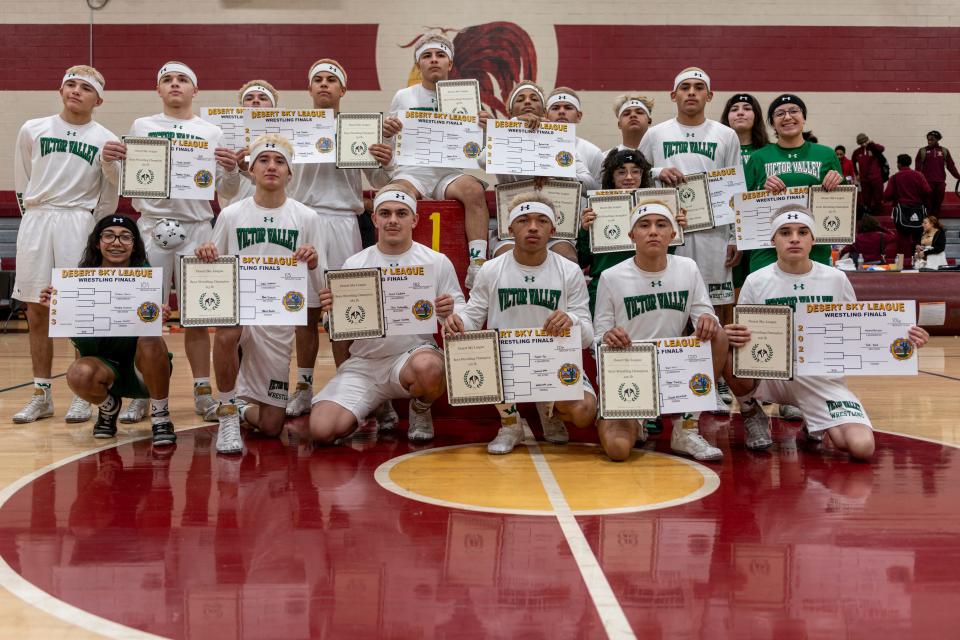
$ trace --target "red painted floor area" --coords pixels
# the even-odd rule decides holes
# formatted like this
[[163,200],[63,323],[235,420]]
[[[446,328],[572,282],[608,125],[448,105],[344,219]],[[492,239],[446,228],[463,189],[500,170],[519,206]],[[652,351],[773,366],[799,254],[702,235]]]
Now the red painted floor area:
[[[159,455],[144,441],[102,451],[47,473],[14,495],[0,510],[0,554],[16,571],[39,588],[79,608],[131,627],[171,638],[593,638],[606,636],[556,519],[466,512],[409,501],[377,486],[372,472],[385,460],[414,450],[401,435],[316,451],[292,439],[247,438],[248,453],[241,459],[215,455],[210,427],[181,433],[176,449]],[[960,450],[879,433],[877,459],[870,465],[849,463],[842,455],[792,447],[795,430],[780,424],[777,446],[769,453],[753,454],[743,448],[742,431],[725,420],[704,416],[704,432],[725,450],[719,490],[701,501],[659,511],[578,519],[634,631],[643,638],[949,638],[960,631]],[[437,446],[488,440],[494,428],[438,420]],[[669,429],[650,446],[668,453]]]

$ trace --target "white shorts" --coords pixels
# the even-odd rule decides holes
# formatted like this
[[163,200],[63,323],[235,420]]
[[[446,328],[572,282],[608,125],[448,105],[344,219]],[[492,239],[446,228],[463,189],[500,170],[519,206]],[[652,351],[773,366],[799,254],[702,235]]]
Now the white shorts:
[[406,166],[391,178],[395,180],[403,180],[411,184],[418,192],[422,199],[446,200],[446,189],[457,179],[465,175],[462,171],[458,170],[417,167]]
[[236,384],[236,396],[263,404],[285,408],[288,398],[290,362],[294,344],[295,326],[244,326],[241,335],[242,360]]
[[339,366],[335,375],[312,400],[313,404],[323,401],[331,401],[353,413],[359,423],[368,417],[374,409],[387,400],[410,397],[408,390],[403,387],[400,380],[401,371],[412,355],[423,349],[430,349],[439,354],[440,350],[433,344],[423,344],[398,355],[381,358],[367,358],[352,356]]
[[843,424],[853,423],[864,425],[872,429],[872,424],[861,402],[848,388],[842,378],[838,377],[804,376],[789,381],[777,380],[761,380],[755,394],[756,398],[797,406],[803,413],[807,428],[811,432],[822,431]]
[[22,217],[17,235],[15,288],[12,297],[23,302],[38,303],[41,290],[50,285],[52,269],[74,267],[80,262],[89,236],[95,225],[94,217],[89,211],[80,209],[73,210],[38,207],[26,211]]
[[734,290],[732,282],[732,268],[725,266],[727,247],[729,243],[729,234],[727,228],[723,227],[711,229],[684,235],[685,244],[676,248],[676,255],[688,257],[696,262],[706,285],[713,305],[722,305],[734,303]]
[[202,244],[212,240],[212,227],[209,221],[179,221],[184,231],[186,237],[183,243],[174,249],[170,249],[159,246],[153,238],[153,231],[160,219],[141,216],[137,224],[144,242],[148,261],[152,267],[163,269],[163,300],[168,301],[173,283],[180,283],[180,255],[193,256],[197,247]]
[[332,215],[318,212],[318,234],[325,244],[327,264],[327,269],[340,269],[346,259],[362,250],[362,241],[357,216],[351,215]]

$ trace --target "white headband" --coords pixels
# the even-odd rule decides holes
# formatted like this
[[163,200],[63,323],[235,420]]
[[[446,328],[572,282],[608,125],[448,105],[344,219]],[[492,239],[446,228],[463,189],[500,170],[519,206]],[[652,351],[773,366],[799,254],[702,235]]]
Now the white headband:
[[651,116],[650,110],[642,101],[634,99],[624,101],[624,104],[619,108],[618,113],[618,119],[622,116],[625,111],[631,108],[639,108],[645,112],[649,116]]
[[773,218],[771,225],[771,238],[776,235],[779,228],[787,224],[802,224],[806,226],[813,232],[815,227],[815,222],[813,218],[806,210],[791,210],[776,214]]
[[264,152],[268,151],[275,152],[283,156],[292,172],[292,167],[293,153],[287,150],[284,146],[271,141],[264,141],[253,146],[250,152],[250,167],[254,164],[258,156]]
[[195,88],[198,87],[197,77],[193,70],[184,64],[175,62],[173,63],[169,63],[160,68],[157,75],[157,83],[159,84],[163,76],[172,73],[181,73],[189,77]]
[[673,90],[676,91],[677,87],[684,81],[694,79],[703,81],[706,85],[708,90],[710,90],[710,78],[704,71],[697,69],[692,69],[680,73],[674,80]]
[[308,76],[308,82],[312,82],[315,75],[320,72],[327,72],[336,76],[339,80],[342,86],[346,87],[346,82],[345,75],[342,69],[336,65],[329,63],[324,62],[316,64],[313,68],[312,66]]
[[271,106],[276,107],[276,100],[274,95],[272,91],[265,87],[261,85],[254,85],[247,88],[243,93],[241,97],[241,104],[246,96],[254,92],[262,92],[268,95],[270,99]]
[[61,83],[61,89],[68,80],[78,80],[88,84],[95,89],[99,97],[103,98],[104,89],[101,83],[97,79],[90,75],[69,72],[65,74]]
[[544,203],[535,201],[533,202],[525,202],[512,209],[509,216],[508,226],[512,224],[519,216],[530,214],[542,214],[548,217],[554,226],[556,226],[556,217],[554,212],[551,207]]
[[634,210],[631,216],[631,229],[641,218],[653,215],[659,215],[668,219],[675,233],[679,233],[677,223],[672,213],[668,207],[662,204],[653,202],[655,203],[647,203],[638,205]]
[[508,100],[507,109],[510,110],[517,95],[521,91],[525,89],[532,89],[544,102],[544,97],[542,91],[537,87],[531,83],[527,82],[523,82],[514,88],[510,94]]
[[452,49],[444,43],[437,41],[430,41],[418,47],[415,51],[415,61],[419,61],[423,53],[429,50],[439,50],[444,52],[452,60],[454,58]]
[[554,104],[561,102],[565,102],[571,104],[578,111],[582,111],[580,101],[573,95],[566,93],[560,93],[552,96],[547,100],[546,106],[548,109]]
[[397,190],[389,190],[381,193],[376,196],[373,207],[374,213],[378,210],[380,206],[388,202],[396,202],[407,206],[416,214],[416,200],[408,194]]

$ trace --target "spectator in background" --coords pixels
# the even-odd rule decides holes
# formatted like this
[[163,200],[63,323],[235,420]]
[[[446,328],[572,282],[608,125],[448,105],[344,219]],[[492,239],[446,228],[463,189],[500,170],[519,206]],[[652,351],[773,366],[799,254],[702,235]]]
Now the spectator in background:
[[885,263],[894,261],[897,250],[897,236],[891,231],[883,228],[875,217],[866,213],[858,222],[855,242],[844,247],[840,253],[841,257],[850,253],[856,263],[856,255],[862,256],[865,263]]
[[898,253],[903,253],[907,261],[911,259],[914,247],[920,240],[922,222],[926,213],[925,203],[931,195],[931,187],[921,173],[910,168],[911,160],[907,154],[900,154],[897,158],[898,172],[891,177],[884,192],[883,198],[893,204],[892,214],[898,234]]
[[937,216],[929,215],[923,219],[922,227],[923,231],[920,242],[926,262],[926,268],[935,269],[948,264],[945,252],[946,244],[946,239],[945,228],[939,220]]
[[884,146],[871,141],[866,134],[860,133],[857,137],[858,148],[852,153],[852,161],[861,186],[861,201],[871,213],[876,213],[879,209],[884,185],[884,181],[881,170]]
[[844,181],[850,184],[854,184],[856,180],[856,175],[854,165],[850,159],[846,157],[846,148],[842,145],[835,146],[835,152],[841,166],[842,171],[841,172],[844,177]]
[[919,150],[916,156],[916,170],[923,174],[930,186],[932,191],[929,202],[929,211],[931,215],[939,216],[946,185],[946,171],[949,170],[953,177],[960,181],[960,174],[948,149],[938,145],[943,136],[939,131],[933,130],[927,133],[927,146]]

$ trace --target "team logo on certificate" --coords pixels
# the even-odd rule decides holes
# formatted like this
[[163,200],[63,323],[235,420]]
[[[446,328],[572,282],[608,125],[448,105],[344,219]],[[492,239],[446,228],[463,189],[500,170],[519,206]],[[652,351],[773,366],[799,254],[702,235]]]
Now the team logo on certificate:
[[315,146],[318,152],[324,154],[331,152],[334,148],[334,143],[332,139],[328,137],[322,137],[317,140]]
[[559,166],[565,168],[570,166],[573,164],[574,160],[573,154],[567,151],[560,151],[556,156],[556,161]]
[[464,371],[463,381],[465,386],[469,389],[475,389],[483,385],[484,381],[484,374],[478,369]]
[[697,373],[690,379],[689,386],[694,395],[699,396],[704,396],[710,393],[712,389],[712,382],[709,376],[702,373]]
[[361,305],[357,305],[355,306],[348,306],[345,311],[344,315],[346,320],[351,324],[355,324],[363,322],[366,317],[366,311]]
[[352,144],[350,148],[352,152],[355,156],[362,156],[366,154],[368,149],[368,145],[364,142],[359,139]]
[[696,191],[692,188],[688,186],[679,186],[677,192],[677,194],[682,205],[688,205],[693,202],[696,198]]
[[481,154],[481,148],[479,144],[473,141],[470,141],[464,145],[463,150],[464,156],[471,159],[476,158]]
[[429,320],[433,315],[433,305],[430,301],[423,299],[416,301],[413,305],[411,310],[415,318],[421,321]]
[[768,363],[773,359],[774,353],[772,348],[769,344],[763,343],[757,343],[752,346],[751,353],[752,358],[757,362]]
[[285,294],[282,300],[282,303],[285,310],[291,312],[296,312],[302,309],[304,305],[304,296],[301,292],[295,291],[290,291]]
[[619,225],[615,224],[606,224],[603,229],[603,236],[609,240],[613,240],[619,238],[621,234],[621,230]]
[[913,356],[914,350],[914,346],[907,340],[903,338],[898,338],[891,344],[890,349],[892,356],[898,361],[903,361],[908,360]]
[[154,302],[145,302],[140,305],[137,310],[137,315],[140,320],[145,323],[150,323],[156,321],[160,315],[160,308]]
[[136,179],[139,184],[143,185],[147,185],[153,183],[155,176],[154,172],[149,169],[141,169],[136,172]]
[[199,188],[208,188],[213,182],[213,176],[211,172],[205,169],[204,169],[197,172],[194,177],[194,183]]
[[837,216],[827,216],[822,223],[823,228],[828,231],[834,232],[840,229],[841,225],[841,219]]
[[640,395],[640,391],[639,386],[635,383],[621,383],[618,388],[617,391],[619,399],[624,402],[638,402]]
[[219,294],[215,292],[203,292],[199,298],[199,305],[202,310],[207,311],[211,311],[216,309],[220,306],[221,298]]
[[564,363],[559,369],[557,374],[560,381],[565,385],[569,386],[577,383],[580,379],[581,373],[579,367],[571,363]]

